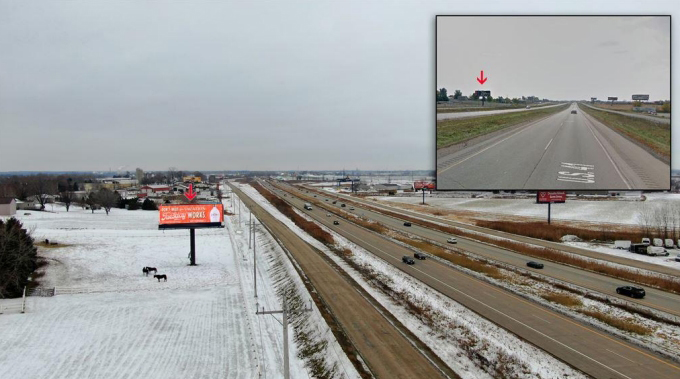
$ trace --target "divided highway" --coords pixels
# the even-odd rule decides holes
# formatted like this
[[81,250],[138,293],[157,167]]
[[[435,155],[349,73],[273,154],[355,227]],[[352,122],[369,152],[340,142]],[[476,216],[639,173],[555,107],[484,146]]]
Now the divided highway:
[[[675,294],[653,288],[645,287],[646,295],[644,299],[633,299],[616,293],[615,289],[620,286],[633,283],[573,267],[531,257],[455,235],[458,240],[457,246],[462,249],[486,258],[505,263],[516,267],[525,268],[528,260],[544,263],[544,269],[540,270],[541,274],[611,296],[616,297],[678,316],[680,316],[680,295]],[[391,228],[413,234],[426,239],[445,244],[450,235],[440,231],[420,226],[416,223],[409,227],[403,225],[404,220],[391,217],[362,207],[356,206],[354,213],[370,220],[379,222]],[[302,197],[311,195],[302,193],[294,187],[287,187],[295,191],[297,195]],[[513,237],[505,232],[507,238]],[[534,243],[536,240],[523,242]],[[457,225],[456,226],[467,228],[467,226]],[[441,220],[432,220],[436,222],[441,222]],[[317,195],[321,198],[325,195]]]
[[322,257],[323,253],[315,249],[299,237],[284,224],[271,215],[236,187],[229,185],[258,219],[262,222],[293,256],[354,345],[373,374],[378,378],[441,378],[445,377],[420,351],[416,350],[406,337],[371,304],[367,299],[330,265]]
[[[413,255],[412,251],[383,237],[336,216],[327,216],[327,211],[314,205],[312,211],[303,210],[304,201],[289,194],[282,198],[304,213],[358,245],[452,299],[584,372],[596,378],[680,378],[680,365],[599,331],[585,324],[576,321],[454,269],[436,260],[419,261],[412,267],[401,262],[402,255]],[[333,225],[333,220],[339,220],[339,225]],[[273,191],[277,191],[270,185],[266,185]]]
[[439,189],[472,189],[476,190],[517,189],[549,190],[554,189],[588,190],[635,189],[668,189],[670,185],[670,166],[616,132],[580,111],[574,102],[568,109],[522,127],[499,134],[484,141],[445,155],[437,156],[437,183]]
[[490,110],[481,111],[459,112],[437,113],[437,121],[449,119],[459,119],[475,117],[498,114],[518,112],[528,111],[532,111],[536,109],[543,109],[552,107],[562,105],[562,103],[558,104],[534,107],[529,109],[523,108],[506,109]]

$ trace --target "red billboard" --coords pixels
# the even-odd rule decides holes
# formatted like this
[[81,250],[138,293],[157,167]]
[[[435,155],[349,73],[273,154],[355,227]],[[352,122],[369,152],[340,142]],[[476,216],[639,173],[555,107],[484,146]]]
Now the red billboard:
[[224,219],[224,212],[222,204],[173,204],[171,205],[161,205],[159,208],[159,229],[170,228],[194,228],[217,227],[222,227]]
[[537,191],[537,203],[564,203],[566,200],[566,191]]
[[421,181],[415,181],[414,184],[414,189],[417,190],[423,189],[435,190],[435,183],[431,182]]

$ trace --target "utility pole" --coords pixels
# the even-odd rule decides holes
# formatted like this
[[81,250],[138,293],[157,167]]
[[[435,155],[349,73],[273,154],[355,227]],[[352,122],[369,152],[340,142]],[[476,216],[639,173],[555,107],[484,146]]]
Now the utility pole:
[[[284,379],[290,379],[289,359],[288,336],[288,318],[289,312],[287,304],[284,299],[283,305],[283,309],[275,311],[265,311],[263,306],[262,310],[258,310],[256,304],[256,314],[258,315],[275,314],[282,313],[283,317],[283,329],[284,351]],[[304,308],[303,311],[306,312],[312,312],[311,299],[309,308]]]
[[253,237],[253,252],[254,278],[254,297],[257,298],[257,281],[256,260],[256,245],[255,230],[254,225],[251,224],[252,233]]
[[251,247],[251,238],[252,220],[252,213],[249,208],[249,250]]
[[423,187],[422,190],[423,199],[422,202],[423,206],[425,203],[425,187]]

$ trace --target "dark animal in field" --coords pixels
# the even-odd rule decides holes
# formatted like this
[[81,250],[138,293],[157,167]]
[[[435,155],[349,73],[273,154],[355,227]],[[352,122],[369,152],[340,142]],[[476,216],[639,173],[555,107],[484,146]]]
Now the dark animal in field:
[[154,271],[154,273],[157,273],[157,269],[154,267],[148,267],[148,266],[143,268],[143,273],[148,276],[148,272],[149,273],[152,271]]
[[160,274],[162,275],[154,275],[154,278],[157,278],[159,283],[161,279],[164,279],[167,283],[167,276],[164,274]]

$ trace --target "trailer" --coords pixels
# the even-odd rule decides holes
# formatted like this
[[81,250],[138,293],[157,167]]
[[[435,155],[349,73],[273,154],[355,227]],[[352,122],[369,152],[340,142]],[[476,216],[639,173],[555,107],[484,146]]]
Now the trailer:
[[625,240],[616,240],[614,244],[614,248],[618,249],[629,250],[631,246],[631,241]]
[[648,246],[647,249],[647,255],[654,256],[668,256],[669,254],[663,247],[655,246]]
[[663,247],[664,245],[663,240],[660,238],[654,238],[653,241],[652,245],[656,247]]
[[673,239],[665,239],[664,242],[665,242],[664,247],[669,249],[673,249],[675,247]]

